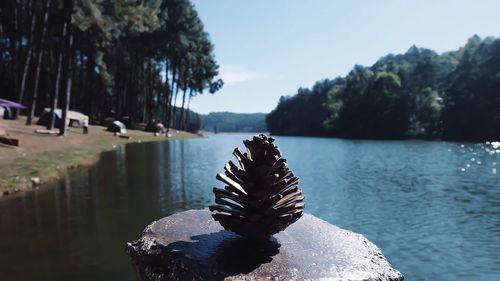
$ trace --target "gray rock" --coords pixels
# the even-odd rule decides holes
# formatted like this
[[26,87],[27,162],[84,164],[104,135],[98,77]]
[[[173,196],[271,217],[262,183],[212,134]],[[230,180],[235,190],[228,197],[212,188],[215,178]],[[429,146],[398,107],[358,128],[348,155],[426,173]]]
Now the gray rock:
[[364,236],[339,228],[311,215],[307,214],[285,230],[277,234],[269,241],[256,241],[247,239],[225,230],[212,218],[208,209],[192,210],[172,215],[154,222],[145,229],[139,240],[127,244],[127,250],[138,270],[141,280],[314,280],[399,280],[404,280],[403,275],[392,267],[381,252],[379,248],[369,241]]

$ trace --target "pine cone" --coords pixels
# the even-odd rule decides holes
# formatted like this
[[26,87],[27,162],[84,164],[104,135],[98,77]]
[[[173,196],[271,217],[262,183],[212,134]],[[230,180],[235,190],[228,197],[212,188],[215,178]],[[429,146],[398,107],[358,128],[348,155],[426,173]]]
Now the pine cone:
[[214,188],[215,200],[216,205],[209,206],[212,216],[226,229],[247,237],[258,239],[265,239],[272,235],[281,231],[301,217],[304,209],[304,197],[298,186],[298,178],[287,168],[286,159],[281,158],[280,150],[273,143],[273,138],[261,134],[243,142],[247,149],[247,153],[243,153],[236,147],[233,154],[239,162],[239,168],[230,160],[224,167],[225,172],[217,174],[216,178],[226,184],[224,189]]

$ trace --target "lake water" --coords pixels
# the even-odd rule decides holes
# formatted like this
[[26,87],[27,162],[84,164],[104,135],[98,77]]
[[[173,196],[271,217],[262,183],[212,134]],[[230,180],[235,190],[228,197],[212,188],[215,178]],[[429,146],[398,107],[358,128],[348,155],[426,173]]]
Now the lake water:
[[[277,137],[277,142],[290,167],[301,180],[301,187],[306,197],[306,211],[341,227],[363,234],[380,247],[393,266],[402,272],[408,280],[500,280],[500,150],[495,151],[491,144],[482,144],[415,141],[359,141],[319,138]],[[135,144],[117,147],[114,151],[103,153],[99,162],[94,167],[69,172],[65,178],[53,188],[48,188],[0,202],[0,280],[138,280],[125,251],[125,243],[136,239],[147,224],[164,216],[188,209],[205,207],[213,201],[212,186],[222,186],[215,179],[215,175],[232,156],[231,152],[235,146],[243,147],[241,140],[252,136],[243,134],[221,134],[193,140]]]

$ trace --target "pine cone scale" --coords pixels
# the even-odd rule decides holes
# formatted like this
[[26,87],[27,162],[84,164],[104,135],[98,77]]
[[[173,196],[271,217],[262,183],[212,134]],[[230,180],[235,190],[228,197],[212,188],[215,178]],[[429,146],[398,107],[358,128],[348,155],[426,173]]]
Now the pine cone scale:
[[225,183],[227,186],[226,190],[231,189],[230,191],[235,192],[241,195],[248,195],[245,191],[241,186],[241,185],[237,183],[230,179],[224,174],[219,173],[216,177],[219,180]]
[[244,207],[239,205],[232,202],[234,200],[227,200],[224,198],[218,197],[220,198],[216,198],[215,203],[221,205],[225,205],[232,208],[233,209],[240,211],[241,211],[245,208]]
[[235,196],[239,196],[238,194],[227,191],[229,190],[223,189],[222,189],[214,187],[213,190],[213,192],[216,196],[216,198],[219,197],[234,198]]
[[231,206],[221,205],[212,205],[208,207],[210,211],[218,211],[223,213],[227,213],[231,215],[242,216],[243,216],[243,212],[242,212],[230,207]]
[[224,169],[225,171],[230,173],[235,177],[241,182],[245,182],[247,180],[245,177],[245,172],[237,167],[230,161],[229,163],[225,165]]
[[237,159],[240,165],[242,170],[246,170],[246,167],[250,164],[248,160],[242,152],[237,148],[236,148],[233,153],[233,154]]

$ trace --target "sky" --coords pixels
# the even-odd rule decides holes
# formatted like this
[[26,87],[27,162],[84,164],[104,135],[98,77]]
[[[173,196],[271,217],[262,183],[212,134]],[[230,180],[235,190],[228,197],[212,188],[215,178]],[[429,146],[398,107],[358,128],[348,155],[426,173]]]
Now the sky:
[[342,0],[192,0],[199,15],[215,47],[216,60],[220,66],[219,73],[225,83],[222,90],[212,95],[207,92],[194,98],[190,108],[199,113],[226,111],[245,113],[268,112],[275,108],[281,95],[294,95],[300,87],[310,88],[318,80],[347,75],[355,64],[370,66],[381,57],[391,53],[405,53],[412,45],[433,49],[439,53],[458,49],[466,43],[467,39],[476,34],[483,38],[489,36],[500,37],[500,1],[496,0],[432,0],[405,1],[389,0]]

